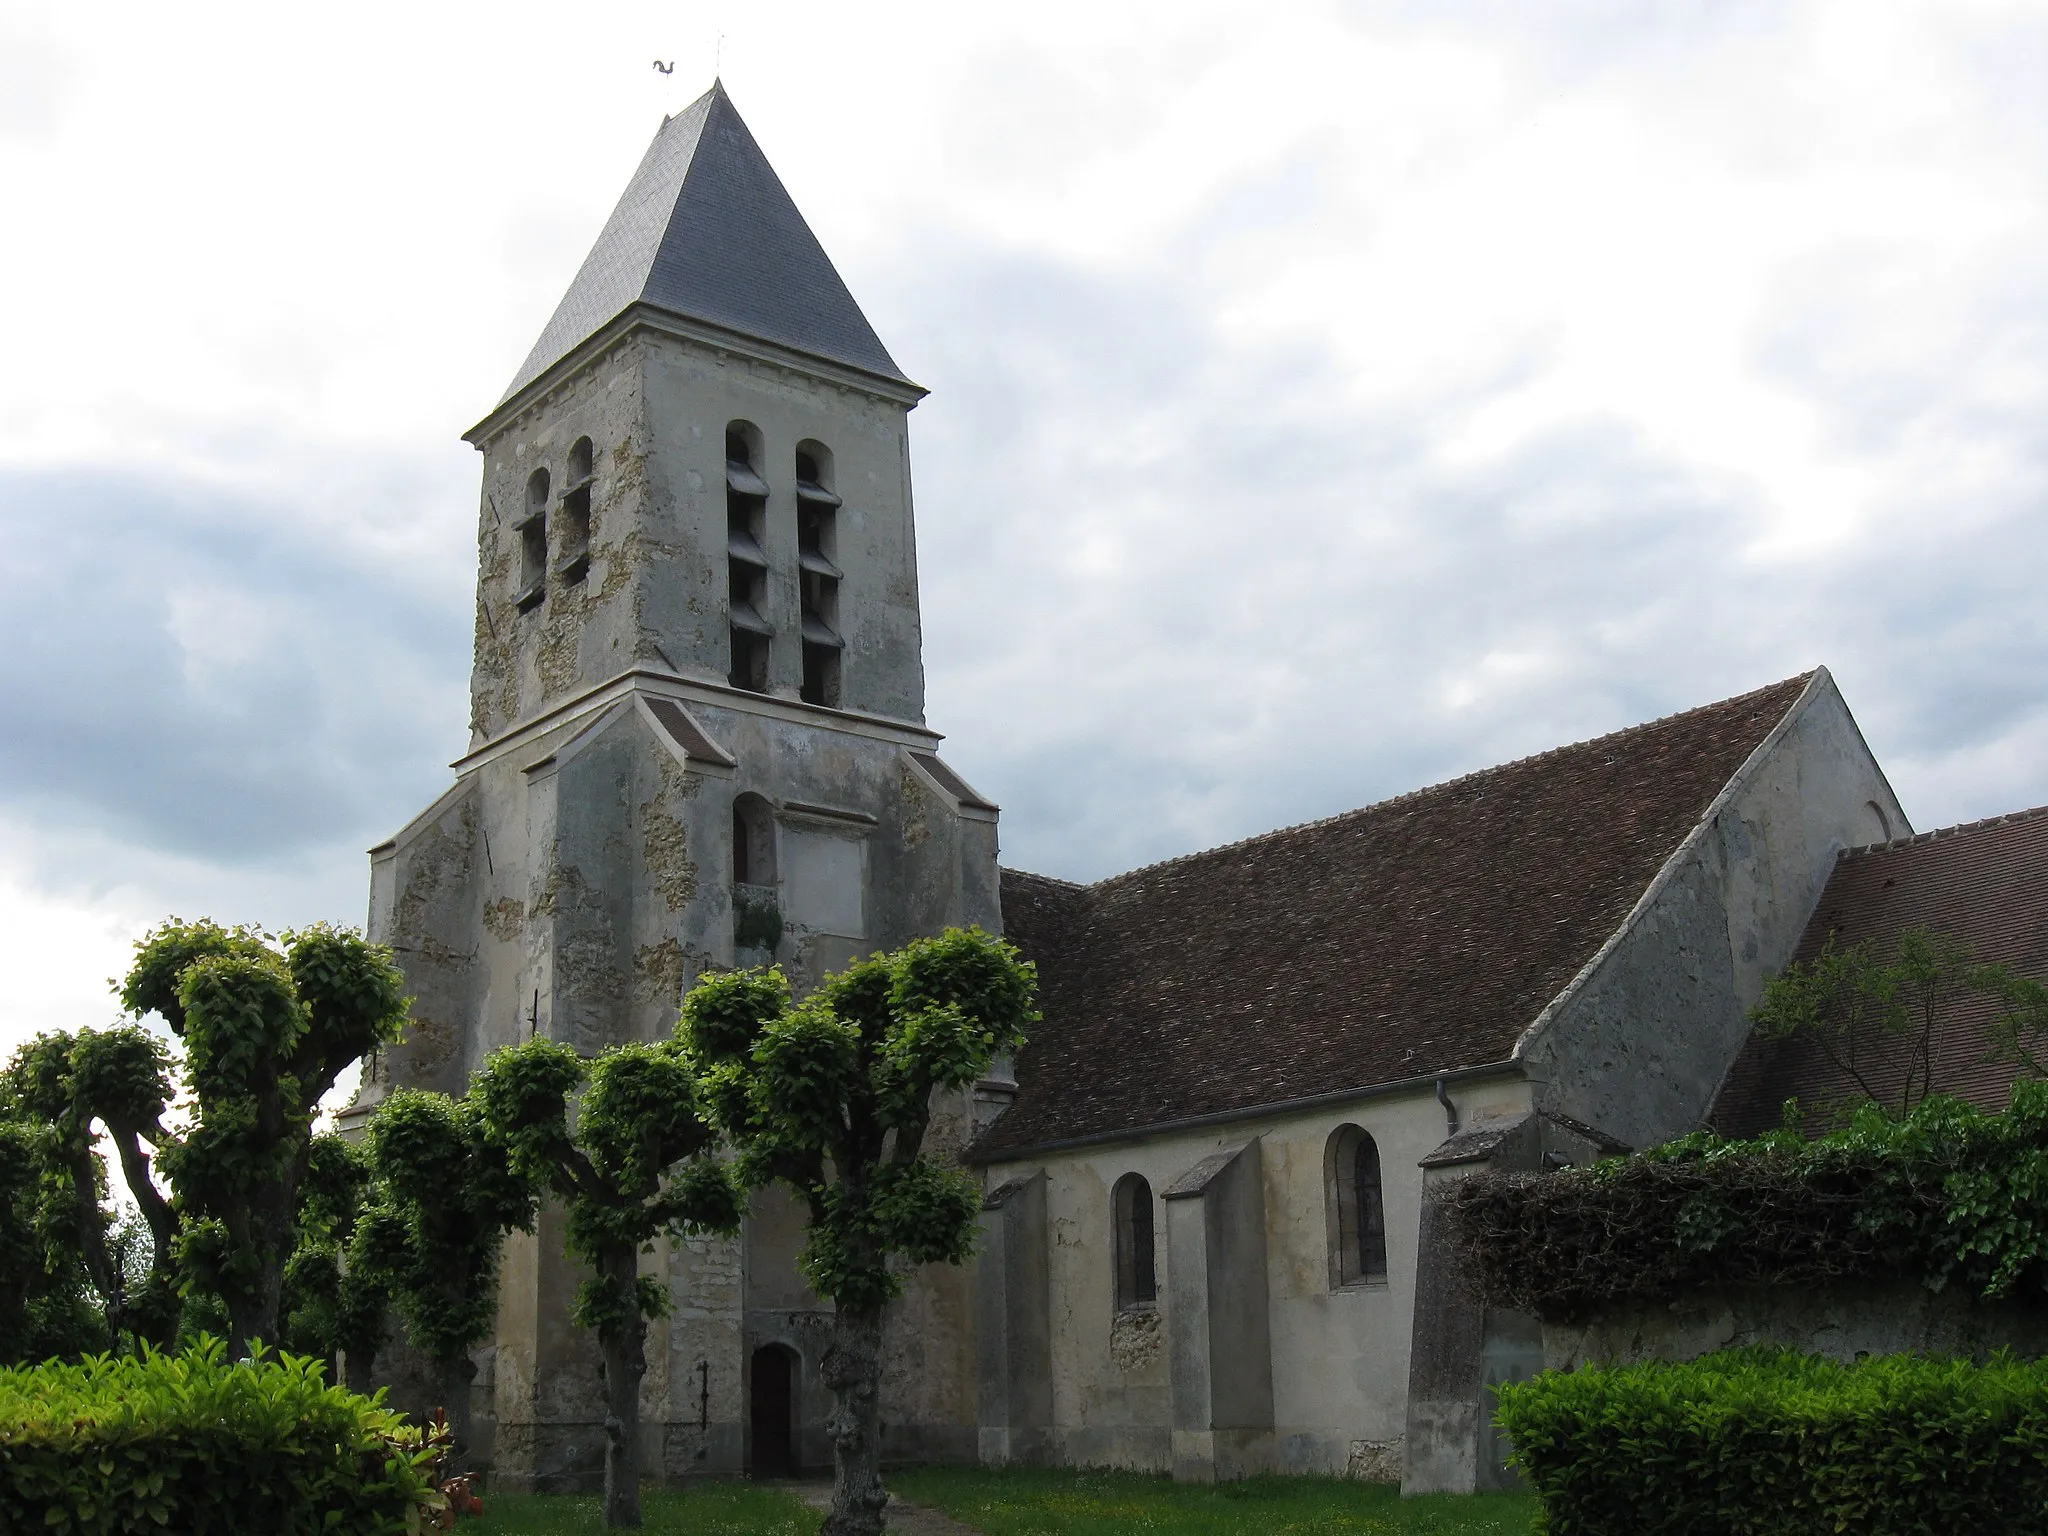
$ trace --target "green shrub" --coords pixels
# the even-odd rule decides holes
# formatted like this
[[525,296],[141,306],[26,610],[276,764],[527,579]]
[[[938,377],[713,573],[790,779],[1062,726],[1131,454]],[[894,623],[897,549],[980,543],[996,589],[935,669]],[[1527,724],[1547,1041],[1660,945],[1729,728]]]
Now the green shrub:
[[0,1531],[48,1532],[63,1536],[113,1536],[138,1533],[364,1536],[420,1530],[426,1509],[439,1500],[430,1490],[432,1452],[423,1449],[420,1433],[380,1403],[324,1384],[318,1363],[293,1356],[231,1366],[219,1341],[209,1339],[182,1355],[89,1360],[0,1371]]
[[2048,1082],[2024,1079],[2013,1086],[2009,1110],[1995,1115],[1937,1096],[1899,1119],[1868,1105],[1840,1132],[1811,1141],[1791,1127],[1747,1142],[1696,1134],[1639,1155],[1556,1172],[1480,1175],[1445,1186],[1438,1195],[1475,1286],[1490,1303],[1552,1319],[1579,1317],[1614,1302],[1664,1299],[1710,1285],[1804,1286],[1841,1278],[1906,1277],[1938,1290],[1952,1283],[1984,1298],[2048,1298]]
[[1912,1355],[1873,1357],[1850,1366],[1790,1351],[1744,1350],[1677,1364],[1663,1362],[1549,1373],[1498,1389],[1498,1423],[1513,1442],[1513,1460],[1540,1496],[1546,1536],[1806,1536],[1818,1532],[1854,1532],[1861,1536],[1938,1532],[1956,1536],[2048,1530],[2048,1366],[1997,1358],[1987,1365]]

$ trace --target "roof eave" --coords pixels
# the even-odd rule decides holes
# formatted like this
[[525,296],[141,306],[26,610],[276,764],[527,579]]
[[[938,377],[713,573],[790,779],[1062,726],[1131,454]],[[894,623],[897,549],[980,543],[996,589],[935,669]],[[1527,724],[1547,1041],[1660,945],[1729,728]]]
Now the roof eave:
[[[1309,1112],[1341,1104],[1367,1101],[1408,1093],[1428,1091],[1437,1085],[1521,1074],[1524,1070],[1519,1060],[1509,1060],[1434,1071],[1375,1084],[1168,1120],[1010,1146],[970,1145],[962,1155],[969,1164],[991,1165],[1027,1160],[1052,1153],[1137,1140],[1255,1119]],[[992,1133],[1001,1123],[1000,1118],[990,1128]]]
[[930,391],[902,376],[882,373],[790,347],[643,301],[636,301],[507,396],[462,437],[479,449],[535,404],[631,334],[642,330],[672,336],[759,361],[767,362],[914,408]]

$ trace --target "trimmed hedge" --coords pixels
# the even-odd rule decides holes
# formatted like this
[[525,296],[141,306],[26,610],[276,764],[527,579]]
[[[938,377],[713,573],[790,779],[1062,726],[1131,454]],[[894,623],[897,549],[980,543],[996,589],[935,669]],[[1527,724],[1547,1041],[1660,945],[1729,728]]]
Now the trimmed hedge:
[[1549,1536],[1805,1536],[1820,1532],[1973,1536],[2048,1530],[2048,1366],[1999,1358],[1987,1365],[1913,1355],[1873,1357],[1850,1366],[1793,1351],[1736,1350],[1683,1364],[1661,1362],[1550,1373],[1499,1388],[1497,1422],[1512,1440],[1513,1461],[1543,1500],[1543,1531]]
[[1635,1156],[1555,1172],[1479,1175],[1443,1186],[1438,1193],[1470,1283],[1490,1303],[1554,1320],[1582,1317],[1615,1302],[1665,1299],[1710,1286],[1806,1286],[1837,1278],[1906,1277],[1937,1290],[1953,1284],[1983,1298],[2048,1299],[2048,1080],[2015,1082],[2007,1112],[1993,1115],[1951,1098],[1932,1098],[1901,1119],[1868,1105],[1837,1133],[1810,1141],[1794,1127],[1742,1142],[1695,1134]]
[[398,1415],[372,1400],[324,1384],[318,1362],[289,1356],[241,1366],[228,1364],[219,1341],[207,1340],[185,1353],[0,1370],[0,1530],[74,1536],[263,1533],[267,1536],[372,1536],[422,1530],[441,1501],[431,1482],[435,1451]]

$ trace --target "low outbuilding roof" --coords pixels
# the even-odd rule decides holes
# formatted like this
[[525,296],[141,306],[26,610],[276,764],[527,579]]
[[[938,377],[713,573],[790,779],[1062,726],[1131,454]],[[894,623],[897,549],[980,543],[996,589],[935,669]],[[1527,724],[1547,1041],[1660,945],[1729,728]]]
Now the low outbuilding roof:
[[[1794,958],[1810,961],[1832,935],[1838,948],[1869,941],[1880,954],[1889,954],[1903,929],[1924,928],[1965,941],[1977,962],[1999,962],[2024,975],[2048,981],[2048,806],[1922,834],[1841,853]],[[1842,1109],[1864,1097],[1861,1088],[1813,1042],[1752,1040],[1738,1057],[1718,1097],[1711,1121],[1722,1134],[1748,1136],[1780,1124],[1786,1099],[1798,1098],[1810,1133],[1828,1129]],[[1934,1085],[1989,1110],[2004,1109],[2016,1068],[1993,1050],[1992,1027],[1998,1008],[1980,995],[1959,1000],[1941,1010],[1932,1058]],[[1857,1070],[1881,1101],[1893,1101],[1904,1083],[1908,1057],[1897,1041],[1859,1040]]]
[[1005,869],[1001,893],[1006,933],[1039,967],[1043,1020],[1018,1062],[1019,1097],[979,1145],[982,1156],[1433,1076],[1508,1060],[1520,1034],[1600,949],[1729,781],[1801,697],[1811,673],[1719,703],[1504,765],[1359,810],[1082,885]]

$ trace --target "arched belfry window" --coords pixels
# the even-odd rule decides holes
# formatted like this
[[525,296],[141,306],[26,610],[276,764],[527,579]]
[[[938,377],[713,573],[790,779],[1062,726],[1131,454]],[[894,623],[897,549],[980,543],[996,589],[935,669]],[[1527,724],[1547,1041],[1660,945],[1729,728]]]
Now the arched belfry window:
[[772,629],[768,617],[766,533],[767,484],[760,475],[761,447],[759,431],[749,423],[736,421],[728,426],[725,439],[728,534],[730,682],[733,687],[764,693],[769,690]]
[[550,495],[550,477],[546,468],[536,468],[528,478],[525,508],[516,528],[520,538],[521,559],[519,580],[515,601],[522,611],[532,608],[541,602],[545,594],[545,583],[548,554],[547,513]]
[[1385,1205],[1379,1155],[1373,1138],[1357,1126],[1343,1126],[1331,1136],[1327,1156],[1327,1173],[1332,1282],[1335,1287],[1383,1282],[1387,1276]]
[[1112,1191],[1116,1304],[1120,1310],[1155,1306],[1157,1293],[1155,1255],[1154,1201],[1148,1182],[1140,1175],[1130,1172],[1117,1181]]
[[837,561],[837,512],[842,500],[831,488],[833,476],[831,451],[815,441],[800,443],[795,458],[798,523],[798,554],[803,656],[802,700],[834,708],[840,706],[842,642],[840,631],[839,595],[842,573]]
[[583,580],[589,566],[592,523],[591,501],[594,478],[594,455],[591,440],[584,436],[571,445],[568,462],[568,480],[561,494],[561,524],[558,531],[559,573],[564,582],[573,583]]

